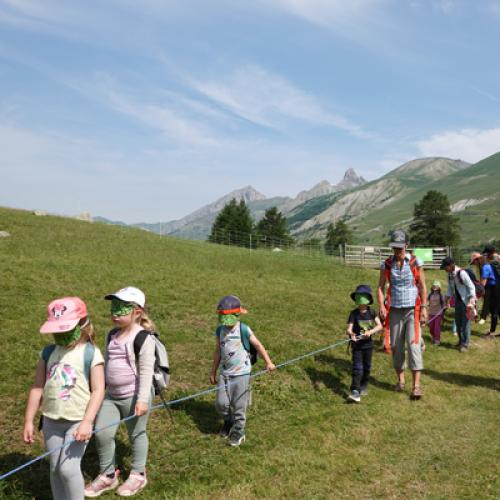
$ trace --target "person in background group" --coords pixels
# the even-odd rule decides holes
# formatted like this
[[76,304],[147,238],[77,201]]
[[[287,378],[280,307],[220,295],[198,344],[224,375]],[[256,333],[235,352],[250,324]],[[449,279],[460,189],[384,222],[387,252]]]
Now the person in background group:
[[428,296],[429,312],[429,327],[433,342],[436,346],[440,344],[442,322],[445,308],[445,300],[441,291],[441,284],[439,280],[432,281],[431,290]]
[[33,420],[40,404],[42,408],[42,427],[46,448],[55,451],[50,454],[50,481],[53,498],[57,500],[84,500],[84,480],[80,466],[87,444],[92,434],[94,420],[103,400],[105,388],[104,379],[103,358],[101,353],[95,345],[95,333],[89,318],[85,304],[79,297],[64,297],[51,302],[48,307],[48,318],[39,331],[43,334],[53,334],[55,344],[46,346],[41,353],[36,370],[35,382],[30,392],[26,411],[23,438],[28,445],[34,442],[34,431]]
[[[422,261],[407,252],[409,241],[407,234],[402,230],[397,229],[391,233],[391,240],[389,245],[393,248],[394,255],[381,263],[380,277],[377,293],[380,314],[382,321],[389,315],[389,324],[393,365],[396,371],[398,379],[396,390],[403,391],[405,387],[405,343],[408,351],[409,365],[412,372],[412,384],[411,399],[420,399],[422,395],[421,384],[421,372],[423,368],[423,363],[420,321],[427,321],[427,295]],[[387,294],[388,308],[385,303],[385,291],[386,284],[390,284]]]
[[[489,297],[487,292],[485,289],[485,294],[482,300],[482,304],[481,311],[479,317],[479,324],[481,325],[485,324],[487,318],[489,314]],[[481,253],[477,252],[472,252],[470,258],[470,266],[477,265],[479,271],[478,275],[481,276],[482,266],[485,260]],[[484,287],[484,284],[481,279],[481,281]]]
[[[146,428],[149,415],[149,410],[154,393],[153,386],[153,378],[155,359],[155,342],[151,334],[146,335],[139,349],[135,340],[144,329],[148,332],[155,331],[155,326],[145,311],[146,301],[144,293],[136,287],[126,287],[113,294],[108,295],[104,298],[111,301],[111,320],[116,327],[109,332],[106,343],[105,370],[107,393],[96,420],[96,427],[101,429],[96,435],[96,444],[99,460],[100,474],[85,487],[85,497],[97,497],[109,490],[117,488],[117,494],[121,496],[131,496],[137,493],[147,485],[146,464],[149,443]],[[119,469],[116,469],[115,440],[118,424],[112,425],[124,417],[136,416],[125,422],[132,448],[132,461],[130,474],[125,482],[119,486]]]
[[448,288],[446,296],[446,305],[448,308],[451,296],[455,296],[455,321],[459,338],[457,346],[461,352],[466,352],[469,346],[471,330],[471,320],[474,319],[475,313],[476,290],[474,285],[467,272],[456,265],[452,257],[446,257],[442,262],[440,268],[448,273]]
[[487,311],[491,317],[491,322],[489,331],[486,337],[494,339],[495,335],[500,307],[500,275],[500,264],[497,258],[495,247],[491,245],[486,245],[483,251],[481,273],[481,282],[485,289],[485,303],[487,306]]

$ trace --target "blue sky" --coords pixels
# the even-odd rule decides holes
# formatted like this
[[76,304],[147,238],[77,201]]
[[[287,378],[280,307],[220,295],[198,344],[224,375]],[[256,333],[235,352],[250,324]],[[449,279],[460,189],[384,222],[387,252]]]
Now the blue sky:
[[230,191],[250,184],[267,196],[292,196],[324,179],[337,183],[349,166],[370,180],[407,161],[422,156],[445,156],[473,162],[500,150],[500,66],[498,62],[500,14],[500,0],[141,0],[74,1],[0,0],[0,205],[69,214],[83,212],[131,222],[177,219]]

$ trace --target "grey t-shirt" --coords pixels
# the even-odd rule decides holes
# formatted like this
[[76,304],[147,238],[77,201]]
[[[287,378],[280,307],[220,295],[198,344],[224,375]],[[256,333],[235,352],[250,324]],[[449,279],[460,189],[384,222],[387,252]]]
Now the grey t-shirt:
[[[220,337],[219,335],[221,360],[220,363],[220,373],[225,376],[237,376],[251,374],[251,366],[250,353],[245,349],[241,339],[240,325],[239,321],[232,330],[225,327],[220,328]],[[252,330],[248,327],[249,336],[253,335]]]

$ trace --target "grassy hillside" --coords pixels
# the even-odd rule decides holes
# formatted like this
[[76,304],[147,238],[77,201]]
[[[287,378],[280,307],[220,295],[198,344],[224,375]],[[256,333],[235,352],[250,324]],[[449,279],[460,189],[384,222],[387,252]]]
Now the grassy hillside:
[[[394,376],[388,356],[375,352],[370,395],[358,406],[344,404],[350,381],[350,358],[344,348],[333,350],[254,381],[253,404],[248,413],[247,442],[239,450],[228,447],[217,435],[219,424],[211,395],[174,408],[172,412],[156,411],[151,417],[149,429],[151,445],[148,469],[150,485],[139,498],[416,498],[494,498],[499,491],[497,421],[499,402],[498,358],[500,341],[482,340],[475,329],[470,352],[463,356],[451,348],[456,339],[446,332],[442,347],[427,346],[423,383],[425,398],[416,404],[392,390]],[[229,292],[239,294],[250,311],[246,318],[277,363],[343,338],[344,323],[352,306],[348,294],[358,282],[376,283],[376,272],[342,268],[331,261],[245,250],[164,238],[138,230],[52,217],[37,217],[28,213],[0,208],[0,229],[12,233],[10,238],[0,238],[0,335],[3,341],[0,353],[0,471],[5,472],[43,451],[40,442],[31,448],[20,442],[24,407],[39,350],[49,339],[37,333],[49,301],[57,296],[78,295],[87,301],[101,344],[110,326],[108,304],[101,297],[129,283],[145,289],[154,319],[170,351],[173,375],[169,400],[207,387],[213,347],[214,309],[218,299]],[[48,464],[41,463],[0,483],[0,494],[5,498],[49,498]],[[96,474],[96,452],[91,442],[83,466],[88,478]],[[121,431],[118,446],[122,467],[130,466],[127,439]]]
[[500,153],[497,153],[468,168],[456,172],[446,177],[424,185],[391,204],[377,210],[372,211],[359,221],[353,221],[352,225],[358,235],[364,235],[364,242],[379,242],[388,231],[396,225],[406,225],[412,218],[415,203],[419,202],[429,190],[437,190],[446,194],[452,204],[462,200],[474,199],[476,200],[489,199],[457,213],[462,231],[462,245],[468,245],[500,237]]

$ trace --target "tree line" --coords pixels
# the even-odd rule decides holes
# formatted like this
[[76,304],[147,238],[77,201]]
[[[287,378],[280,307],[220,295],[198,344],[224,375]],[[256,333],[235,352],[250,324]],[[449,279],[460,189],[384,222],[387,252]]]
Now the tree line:
[[[296,242],[290,234],[285,216],[274,206],[266,210],[263,218],[256,223],[243,199],[239,203],[234,197],[218,214],[212,226],[208,241],[220,244],[241,246],[251,248],[280,248],[305,242]],[[456,247],[460,241],[460,232],[457,217],[452,214],[450,204],[447,196],[439,191],[430,190],[414,207],[413,219],[409,227],[412,244],[423,246],[449,246]],[[345,220],[339,219],[334,223],[330,223],[327,228],[326,237],[324,241],[317,239],[305,241],[316,246],[323,245],[325,252],[330,255],[336,254],[340,246],[355,243],[355,236]]]

